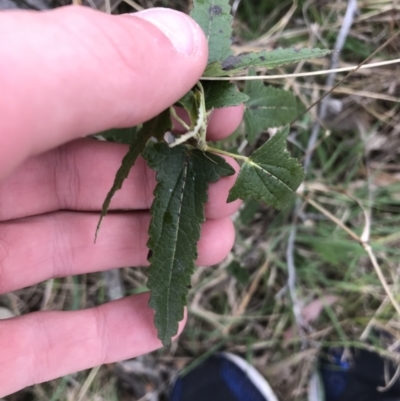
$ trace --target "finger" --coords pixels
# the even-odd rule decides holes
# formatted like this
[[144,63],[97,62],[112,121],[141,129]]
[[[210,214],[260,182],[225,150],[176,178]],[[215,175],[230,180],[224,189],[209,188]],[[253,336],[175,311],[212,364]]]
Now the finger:
[[[58,312],[50,311],[33,313],[20,317],[0,321],[0,343],[5,344],[0,355],[0,397],[6,396],[27,386],[46,381],[78,371],[103,364],[131,358],[150,352],[161,347],[153,321],[154,313],[148,306],[148,292],[140,295],[131,296],[94,308],[78,311]],[[179,333],[183,330],[184,322],[180,322]]]
[[[94,244],[94,236],[98,218],[97,214],[85,213],[59,212],[0,224],[0,293],[5,293],[52,278],[101,271],[126,266],[141,266],[148,265],[147,258],[148,250],[146,246],[148,238],[147,232],[151,216],[146,212],[110,214],[106,217],[100,230],[96,244]],[[201,238],[198,244],[199,256],[196,264],[205,266],[217,264],[226,257],[233,245],[235,235],[233,225],[229,217],[217,220],[207,220],[202,227]]]
[[234,175],[220,178],[216,183],[212,183],[209,185],[208,194],[209,200],[205,206],[205,211],[206,217],[212,219],[216,218],[218,219],[232,215],[239,210],[242,200],[238,199],[235,201],[227,203],[228,195],[236,180],[240,167],[236,161],[232,158],[223,156],[227,163],[231,165],[235,169],[236,173]]
[[[116,173],[128,148],[124,145],[86,139],[75,141],[56,149],[28,160],[24,163],[9,177],[0,184],[0,220],[9,220],[61,210],[100,211],[107,193],[111,187]],[[143,159],[139,158],[125,181],[121,190],[117,192],[111,203],[111,209],[140,210],[149,209],[153,200],[153,192],[156,185],[155,173],[147,167]],[[229,191],[237,176],[223,177],[216,183],[210,185],[209,200],[205,209],[207,218],[221,218],[232,214],[239,208],[240,202],[226,203]],[[231,159],[232,166],[238,170],[238,164]]]
[[0,122],[0,171],[3,176],[28,155],[39,153],[73,139],[109,128],[136,125],[158,114],[185,94],[201,76],[207,61],[207,43],[201,28],[190,18],[179,12],[167,9],[152,9],[135,15],[113,16],[86,8],[73,6],[42,13],[26,12],[4,12],[0,14],[0,37],[13,39],[1,41],[0,48],[1,71],[0,78],[1,95],[0,100],[1,117]]
[[218,141],[224,139],[233,133],[239,126],[243,119],[244,109],[243,105],[232,107],[228,107],[214,110],[209,121],[207,135],[207,139],[211,141]]

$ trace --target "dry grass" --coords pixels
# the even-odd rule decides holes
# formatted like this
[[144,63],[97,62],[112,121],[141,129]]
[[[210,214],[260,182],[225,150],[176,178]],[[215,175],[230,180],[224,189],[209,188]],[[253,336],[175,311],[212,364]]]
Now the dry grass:
[[[190,299],[188,324],[182,336],[169,350],[162,350],[127,363],[106,366],[91,371],[79,373],[8,396],[5,400],[165,400],[169,383],[180,369],[189,368],[217,349],[238,353],[255,365],[268,379],[282,400],[305,400],[309,375],[313,368],[320,348],[329,345],[368,347],[396,359],[389,345],[378,342],[372,335],[375,328],[383,328],[400,340],[400,322],[365,250],[339,226],[344,225],[361,237],[368,218],[370,244],[394,299],[399,300],[400,190],[400,123],[399,119],[400,77],[398,65],[388,65],[373,69],[358,70],[334,90],[312,156],[304,194],[312,203],[323,206],[341,223],[336,223],[309,202],[302,201],[298,218],[293,224],[293,210],[278,212],[252,202],[246,203],[236,217],[237,241],[227,260],[214,268],[199,268],[194,276]],[[332,48],[346,9],[347,1],[253,2],[242,0],[237,13],[235,46],[238,51],[285,46],[315,46]],[[106,303],[106,285],[101,273],[77,277],[54,280],[0,297],[0,303],[17,315],[40,309],[76,309]],[[358,64],[397,32],[400,10],[389,0],[359,1],[359,12],[352,26],[340,58],[339,67]],[[274,84],[293,90],[306,107],[318,100],[327,90],[324,76],[277,80]],[[316,115],[315,107],[293,125],[290,141],[293,153],[302,159]],[[287,258],[288,236],[294,223],[297,230],[293,253],[296,270],[296,306],[292,302],[288,287]],[[145,290],[146,269],[122,269],[121,274],[128,294]],[[130,11],[131,7],[172,6],[187,11],[187,1],[130,0],[117,6],[118,12]],[[327,69],[330,63],[328,59],[269,72],[275,74]],[[400,48],[399,36],[371,59],[371,63],[397,58]],[[243,132],[239,131],[225,146],[245,145]],[[294,307],[298,308],[303,318],[302,326],[294,317]],[[347,74],[338,73],[336,83]],[[241,146],[248,153],[248,146]]]

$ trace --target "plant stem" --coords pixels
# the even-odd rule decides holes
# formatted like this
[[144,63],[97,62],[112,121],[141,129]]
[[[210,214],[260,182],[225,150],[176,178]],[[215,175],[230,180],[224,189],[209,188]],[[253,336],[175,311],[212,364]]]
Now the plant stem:
[[199,115],[199,119],[203,120],[202,124],[202,128],[199,131],[200,139],[199,137],[200,142],[205,143],[206,143],[207,122],[208,118],[208,114],[206,109],[204,88],[199,80],[196,84],[200,91],[200,100]]
[[244,161],[248,161],[249,158],[245,156],[239,155],[225,151],[205,145],[201,150],[204,151],[213,152],[211,153],[216,153],[234,158],[240,160]]
[[178,122],[188,131],[190,131],[190,126],[178,116],[174,107],[170,107],[170,112],[172,117]]

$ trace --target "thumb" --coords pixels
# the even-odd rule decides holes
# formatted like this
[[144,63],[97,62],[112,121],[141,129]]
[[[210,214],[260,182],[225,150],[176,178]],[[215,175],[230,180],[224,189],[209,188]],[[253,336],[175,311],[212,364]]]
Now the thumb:
[[184,95],[199,79],[207,63],[207,41],[201,29],[190,17],[171,9],[156,8],[130,15],[112,16],[82,7],[71,6],[43,13],[27,12],[4,12],[0,14],[0,37],[9,39],[0,41],[0,86],[2,95],[0,99],[0,172],[5,173],[29,155],[39,153],[73,139],[110,128],[136,125],[153,117]]

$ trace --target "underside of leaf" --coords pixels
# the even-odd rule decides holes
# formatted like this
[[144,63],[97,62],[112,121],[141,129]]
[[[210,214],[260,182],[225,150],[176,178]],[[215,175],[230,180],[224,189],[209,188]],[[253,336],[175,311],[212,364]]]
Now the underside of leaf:
[[207,193],[208,183],[217,181],[221,176],[233,175],[234,171],[230,165],[221,157],[182,146],[171,148],[161,142],[147,147],[143,155],[151,168],[157,172],[157,185],[154,193],[155,198],[151,208],[151,219],[148,244],[150,265],[148,284],[151,294],[149,305],[155,312],[155,325],[158,331],[159,338],[165,346],[169,345],[172,337],[177,334],[178,324],[183,318],[190,279],[194,271],[197,254],[197,243],[200,237],[201,225],[205,219],[204,214],[204,205],[207,200]]

